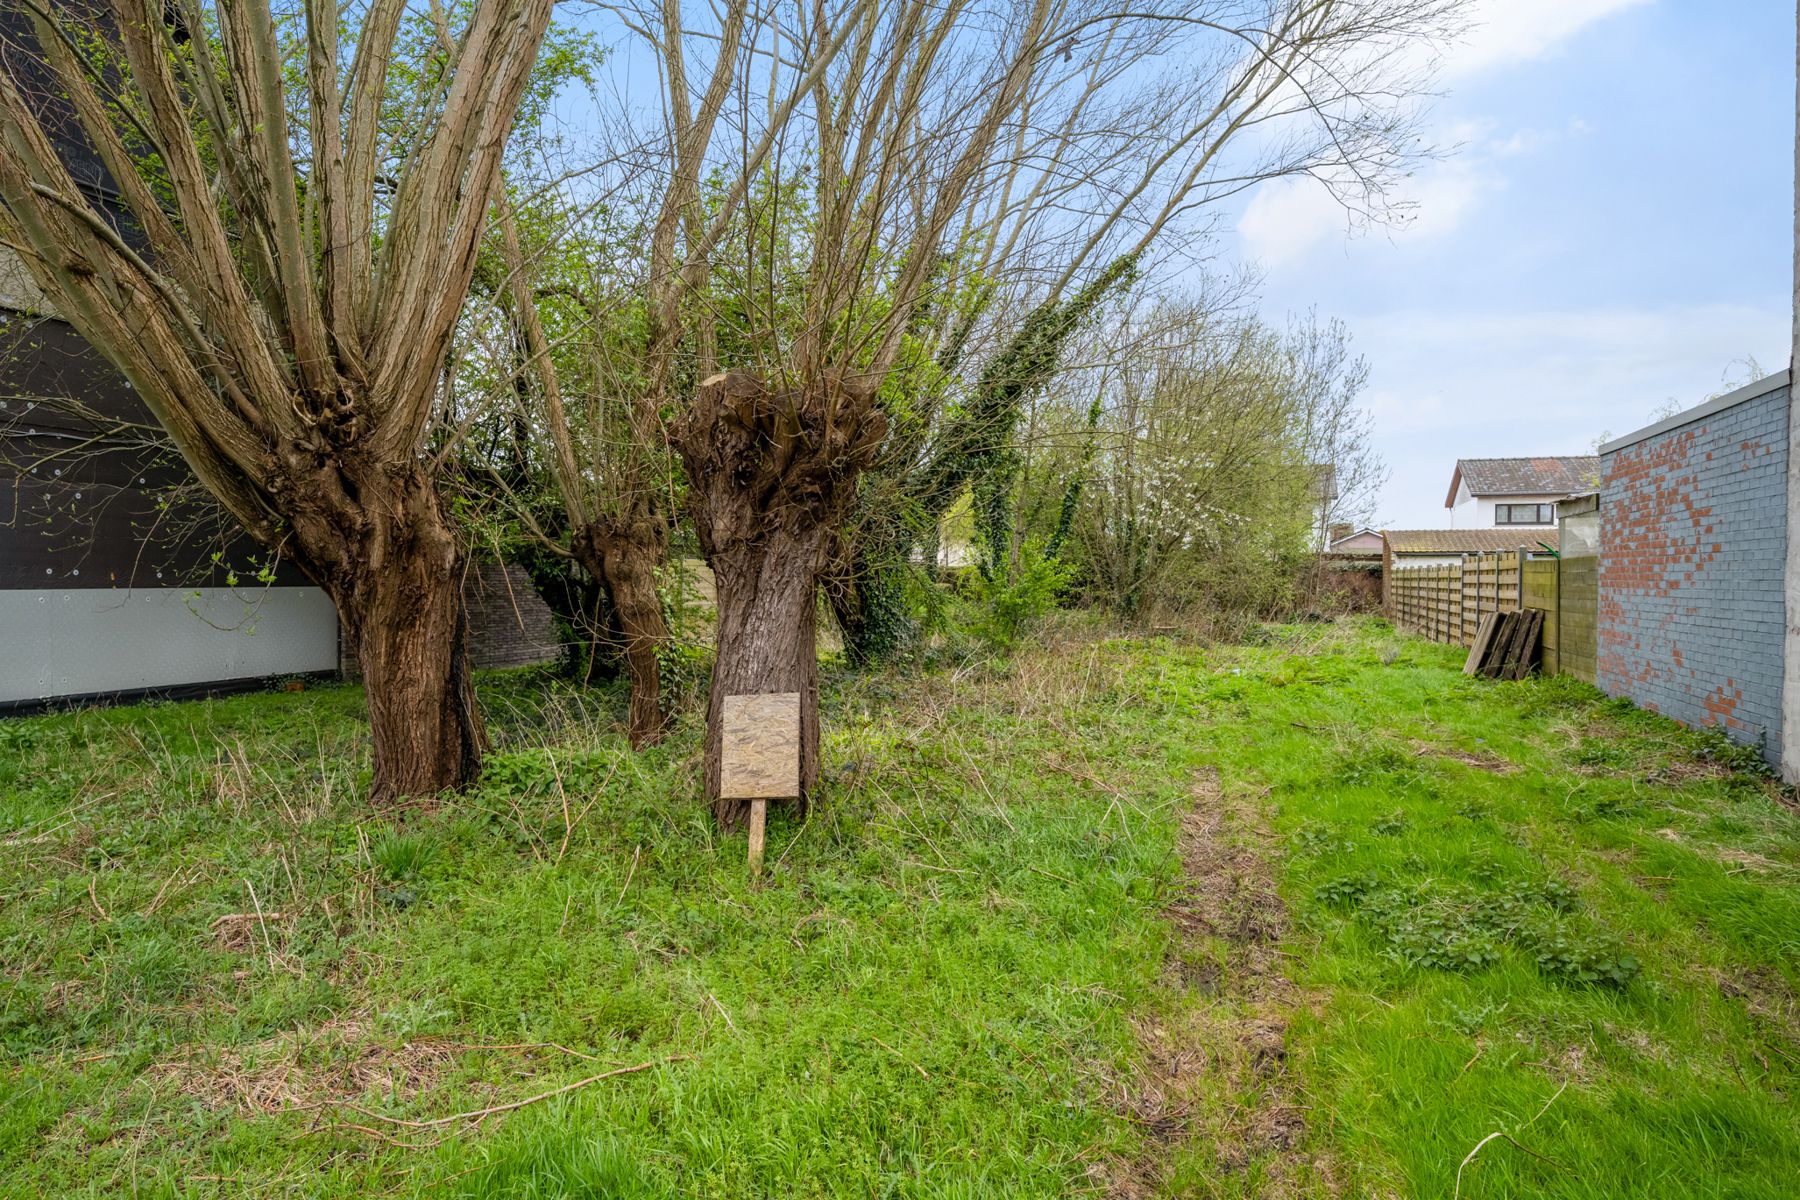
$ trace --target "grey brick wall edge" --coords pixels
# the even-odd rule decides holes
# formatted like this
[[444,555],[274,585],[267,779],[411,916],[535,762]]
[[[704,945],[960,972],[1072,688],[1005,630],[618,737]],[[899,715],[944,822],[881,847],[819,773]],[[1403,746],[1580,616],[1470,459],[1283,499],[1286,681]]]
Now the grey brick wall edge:
[[1720,725],[1738,742],[1759,743],[1771,764],[1779,764],[1782,741],[1786,596],[1790,392],[1786,373],[1763,380],[1760,394],[1731,396],[1602,448],[1600,589],[1597,638],[1597,682],[1610,695],[1621,696],[1693,726]]

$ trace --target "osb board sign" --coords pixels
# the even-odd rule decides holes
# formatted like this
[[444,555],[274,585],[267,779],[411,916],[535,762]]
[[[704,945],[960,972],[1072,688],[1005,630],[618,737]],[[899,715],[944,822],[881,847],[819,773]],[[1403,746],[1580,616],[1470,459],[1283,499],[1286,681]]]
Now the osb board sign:
[[727,799],[764,799],[791,798],[799,796],[800,724],[800,694],[790,693],[727,695],[723,701],[720,796]]

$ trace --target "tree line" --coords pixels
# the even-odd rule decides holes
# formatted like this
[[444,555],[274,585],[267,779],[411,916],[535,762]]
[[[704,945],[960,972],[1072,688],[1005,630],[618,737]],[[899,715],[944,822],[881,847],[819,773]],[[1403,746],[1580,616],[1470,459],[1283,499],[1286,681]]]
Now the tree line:
[[968,585],[1007,611],[1069,585],[1132,613],[1177,597],[1263,602],[1319,517],[1319,466],[1333,463],[1340,505],[1375,477],[1354,400],[1362,375],[1341,328],[1309,319],[1275,330],[1248,314],[1251,281],[1208,269],[1215,216],[1259,181],[1306,176],[1331,189],[1350,213],[1394,218],[1393,183],[1430,151],[1417,136],[1437,46],[1457,32],[1461,0],[951,0],[578,4],[536,0],[0,0],[0,234],[47,304],[122,372],[210,497],[273,556],[294,564],[331,597],[367,688],[376,804],[461,786],[476,776],[486,741],[463,642],[462,569],[488,542],[527,562],[589,670],[615,656],[629,680],[632,744],[654,744],[667,722],[661,677],[671,633],[662,585],[674,544],[690,544],[711,568],[717,600],[705,761],[707,796],[728,828],[744,814],[718,795],[720,706],[728,693],[794,691],[803,696],[802,781],[818,780],[818,608],[828,603],[853,662],[877,662],[902,650],[930,613],[916,592],[955,530],[973,558]]

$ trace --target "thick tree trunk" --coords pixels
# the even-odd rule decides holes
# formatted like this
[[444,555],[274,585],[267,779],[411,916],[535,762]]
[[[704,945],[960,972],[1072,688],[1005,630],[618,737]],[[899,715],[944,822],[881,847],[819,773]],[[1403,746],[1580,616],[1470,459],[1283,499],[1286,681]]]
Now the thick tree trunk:
[[629,737],[633,747],[640,749],[660,741],[667,725],[661,701],[659,652],[670,636],[654,574],[667,554],[667,525],[652,513],[602,518],[578,531],[572,543],[578,562],[602,583],[618,624],[622,651],[630,681]]
[[372,801],[380,805],[464,787],[479,773],[485,738],[466,651],[466,619],[461,588],[464,561],[458,537],[425,469],[417,464],[388,469],[294,454],[288,461],[296,468],[293,534],[303,567],[331,594],[362,675],[373,743]]
[[818,527],[798,533],[777,529],[767,538],[713,558],[718,603],[717,649],[711,681],[704,762],[706,794],[712,801],[716,819],[726,829],[736,829],[748,818],[748,801],[720,797],[723,701],[727,695],[796,692],[801,696],[800,763],[801,803],[819,780],[819,679],[816,646],[818,576],[824,564],[825,531]]
[[536,546],[526,546],[515,554],[558,623],[558,636],[564,647],[564,667],[570,677],[585,686],[618,678],[624,671],[617,650],[624,643],[618,622],[599,577],[578,562]]
[[698,538],[715,576],[719,623],[709,706],[705,769],[706,794],[720,823],[729,830],[743,822],[748,805],[720,797],[721,718],[726,695],[798,692],[801,698],[801,803],[818,780],[820,732],[816,648],[816,602],[820,578],[856,493],[856,480],[872,459],[885,431],[885,420],[874,406],[874,382],[834,375],[797,388],[777,389],[752,376],[735,372],[705,380],[674,433],[689,479],[688,502]]

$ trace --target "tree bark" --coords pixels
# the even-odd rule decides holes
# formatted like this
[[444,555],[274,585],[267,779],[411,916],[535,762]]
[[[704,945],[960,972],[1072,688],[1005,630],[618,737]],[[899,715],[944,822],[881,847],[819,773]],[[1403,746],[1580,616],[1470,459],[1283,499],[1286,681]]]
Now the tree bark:
[[618,624],[621,647],[630,681],[629,738],[634,750],[660,742],[667,726],[661,700],[659,651],[670,638],[654,571],[667,558],[667,524],[650,512],[605,517],[581,528],[572,539],[572,549],[581,565],[601,583]]
[[770,536],[712,559],[719,605],[715,663],[711,679],[704,764],[706,792],[720,826],[735,830],[748,818],[749,801],[720,796],[723,700],[727,695],[793,692],[800,694],[800,805],[804,805],[819,777],[819,679],[816,646],[818,576],[824,564],[825,530],[818,527],[803,531],[777,530]]
[[346,638],[353,645],[364,685],[373,743],[372,802],[380,805],[464,787],[478,775],[486,741],[466,650],[466,616],[462,593],[464,557],[457,534],[425,467],[417,462],[391,467],[319,455],[313,447],[290,447],[279,490],[289,493],[293,549],[300,565],[333,598]]
[[721,719],[726,695],[798,692],[801,698],[800,801],[803,805],[818,779],[820,732],[816,646],[816,600],[821,576],[855,495],[858,477],[872,461],[887,427],[875,404],[875,382],[833,372],[796,388],[775,388],[746,373],[734,372],[706,379],[673,432],[689,478],[688,503],[700,544],[715,577],[719,622],[709,704],[705,762],[705,792],[722,827],[735,830],[748,814],[747,802],[720,797]]

